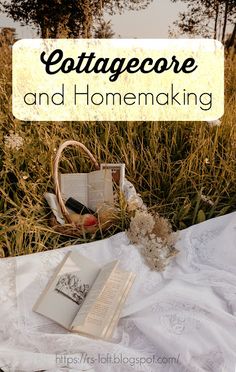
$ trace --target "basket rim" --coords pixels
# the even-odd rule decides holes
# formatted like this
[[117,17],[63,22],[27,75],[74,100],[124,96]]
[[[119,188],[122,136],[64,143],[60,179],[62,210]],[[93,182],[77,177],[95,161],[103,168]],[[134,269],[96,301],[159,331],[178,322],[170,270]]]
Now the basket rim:
[[64,202],[61,192],[59,178],[59,166],[62,154],[65,148],[70,147],[68,146],[73,146],[82,150],[86,154],[87,154],[89,158],[97,171],[98,170],[100,169],[100,166],[96,159],[86,146],[82,143],[78,141],[74,140],[67,140],[60,145],[57,151],[54,159],[53,168],[53,172],[54,188],[56,197],[62,213],[67,223],[74,225],[74,224],[71,219]]

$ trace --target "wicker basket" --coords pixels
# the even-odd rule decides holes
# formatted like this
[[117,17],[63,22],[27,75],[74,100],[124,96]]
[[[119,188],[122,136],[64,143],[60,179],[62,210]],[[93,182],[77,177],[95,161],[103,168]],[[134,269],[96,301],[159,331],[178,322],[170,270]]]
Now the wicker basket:
[[57,221],[54,215],[51,215],[50,220],[50,224],[53,229],[59,233],[65,235],[78,237],[83,236],[87,233],[92,234],[96,233],[96,231],[101,230],[107,229],[110,224],[108,223],[104,224],[107,226],[92,226],[88,227],[80,226],[76,225],[72,222],[62,197],[59,180],[59,165],[63,151],[66,147],[73,146],[82,150],[86,154],[87,154],[90,160],[94,166],[95,170],[99,170],[100,167],[94,156],[92,154],[87,148],[86,146],[79,142],[73,140],[69,140],[60,145],[56,154],[53,167],[53,175],[55,190],[56,197],[62,213],[66,222],[66,225],[60,225]]

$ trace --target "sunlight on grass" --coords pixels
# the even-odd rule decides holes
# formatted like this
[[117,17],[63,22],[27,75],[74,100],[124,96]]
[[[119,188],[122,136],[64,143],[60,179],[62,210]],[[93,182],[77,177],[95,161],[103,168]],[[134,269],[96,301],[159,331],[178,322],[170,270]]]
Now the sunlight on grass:
[[[63,141],[70,139],[78,140],[86,145],[100,162],[124,162],[126,166],[126,176],[134,185],[150,209],[158,212],[163,216],[169,218],[175,229],[181,229],[209,218],[216,217],[235,210],[236,202],[236,136],[235,123],[236,101],[235,89],[236,83],[236,69],[232,59],[226,61],[225,112],[221,126],[211,126],[206,123],[194,122],[117,122],[48,122],[21,122],[13,118],[11,111],[11,53],[9,47],[1,47],[0,60],[1,65],[0,78],[0,136],[2,145],[0,159],[0,191],[1,195],[0,206],[0,255],[20,255],[55,248],[87,240],[64,237],[59,235],[48,227],[48,210],[42,194],[46,191],[53,191],[52,166],[56,150]],[[90,162],[76,151],[71,149],[65,152],[61,164],[61,171],[91,171]],[[125,228],[126,224],[123,219],[108,235]]]

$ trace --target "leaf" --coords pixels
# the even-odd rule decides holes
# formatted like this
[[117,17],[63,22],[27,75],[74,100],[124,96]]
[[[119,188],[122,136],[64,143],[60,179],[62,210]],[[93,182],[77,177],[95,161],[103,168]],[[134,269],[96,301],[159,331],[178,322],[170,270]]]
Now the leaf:
[[206,220],[206,217],[204,212],[201,208],[198,212],[197,219],[197,223],[198,223],[202,222]]
[[185,204],[181,209],[179,215],[179,219],[181,220],[187,217],[190,211],[191,207],[191,203],[187,203],[189,204]]

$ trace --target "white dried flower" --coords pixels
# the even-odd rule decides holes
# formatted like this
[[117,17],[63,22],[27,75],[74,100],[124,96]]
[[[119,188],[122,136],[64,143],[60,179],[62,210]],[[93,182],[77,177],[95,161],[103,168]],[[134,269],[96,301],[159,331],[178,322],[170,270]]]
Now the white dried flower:
[[153,270],[162,271],[166,266],[170,258],[177,254],[178,251],[174,248],[176,237],[173,233],[169,223],[167,220],[159,216],[158,214],[154,215],[145,211],[137,210],[135,216],[131,220],[130,226],[127,232],[128,237],[132,243],[137,244],[149,267]]
[[9,133],[9,135],[4,136],[4,140],[5,146],[6,148],[18,151],[22,146],[23,146],[24,142],[23,138],[16,133],[15,133],[11,130]]
[[201,200],[210,205],[211,206],[215,205],[214,204],[214,202],[207,196],[203,194],[201,194]]
[[206,157],[204,160],[204,164],[210,164],[210,162],[208,158]]
[[130,227],[129,231],[132,232],[132,240],[136,242],[137,243],[139,243],[141,237],[145,237],[148,233],[151,233],[154,227],[155,223],[153,216],[149,213],[145,211],[141,211],[137,210],[135,216],[131,218]]
[[131,196],[128,201],[128,205],[127,208],[128,212],[130,212],[134,211],[138,209],[141,210],[145,210],[147,209],[140,196],[136,194],[135,196]]

